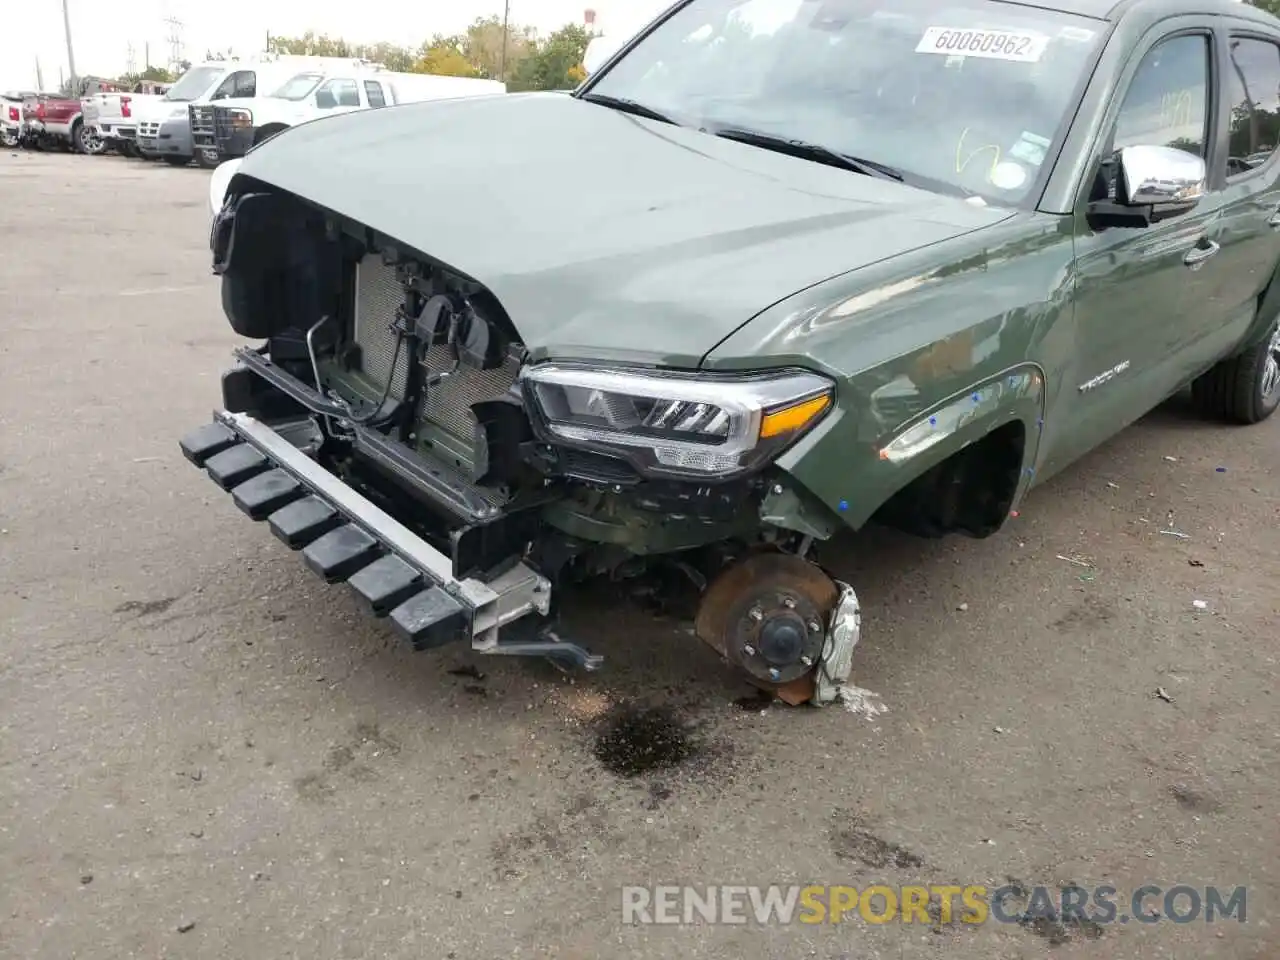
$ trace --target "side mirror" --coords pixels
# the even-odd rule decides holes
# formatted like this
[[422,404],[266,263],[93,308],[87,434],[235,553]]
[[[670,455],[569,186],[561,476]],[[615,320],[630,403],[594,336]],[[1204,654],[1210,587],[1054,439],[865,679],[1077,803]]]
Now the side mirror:
[[1097,230],[1112,226],[1145,227],[1193,209],[1204,195],[1207,187],[1207,170],[1205,162],[1200,156],[1172,147],[1148,145],[1137,145],[1122,148],[1103,164],[1115,170],[1115,198],[1090,202],[1087,211],[1088,222]]
[[1139,206],[1175,204],[1185,211],[1194,208],[1206,191],[1207,171],[1204,158],[1171,146],[1126,146],[1119,153],[1119,173],[1125,183],[1126,206]]

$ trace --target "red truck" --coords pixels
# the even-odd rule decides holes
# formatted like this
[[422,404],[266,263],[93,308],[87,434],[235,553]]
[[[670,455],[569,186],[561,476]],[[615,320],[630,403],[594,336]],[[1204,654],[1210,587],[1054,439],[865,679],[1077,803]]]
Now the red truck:
[[87,78],[80,85],[80,97],[67,97],[51,94],[41,94],[23,103],[23,144],[36,149],[69,149],[84,153],[100,153],[104,145],[96,132],[84,124],[81,97],[115,89],[115,85],[109,81]]

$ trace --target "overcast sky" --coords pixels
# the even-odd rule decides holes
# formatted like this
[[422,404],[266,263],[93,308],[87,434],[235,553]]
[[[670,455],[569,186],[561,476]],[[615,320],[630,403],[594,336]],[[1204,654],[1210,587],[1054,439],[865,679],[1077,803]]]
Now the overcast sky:
[[[186,59],[199,60],[207,49],[232,49],[241,54],[260,50],[267,34],[296,35],[309,29],[358,42],[390,41],[413,46],[432,34],[458,32],[477,17],[503,14],[502,0],[439,0],[425,3],[412,0],[201,0],[69,0],[76,69],[82,75],[116,76],[126,70],[129,44],[133,44],[135,69],[142,69],[148,43],[152,63],[162,65],[170,58],[165,17],[173,16],[182,22]],[[38,57],[47,89],[57,88],[60,69],[68,70],[60,0],[27,0],[7,3],[3,3],[6,42],[0,55],[0,89],[33,88]],[[598,10],[597,21],[606,25],[611,11],[634,6],[636,0],[510,0],[511,22],[532,25],[545,34],[569,22],[581,23],[587,6]],[[663,0],[645,0],[657,10],[665,8]]]

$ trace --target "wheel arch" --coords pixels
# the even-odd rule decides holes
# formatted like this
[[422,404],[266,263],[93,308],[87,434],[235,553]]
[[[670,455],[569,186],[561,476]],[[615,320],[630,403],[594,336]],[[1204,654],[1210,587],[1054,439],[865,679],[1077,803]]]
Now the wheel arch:
[[[997,531],[1033,482],[1045,407],[1045,374],[1038,364],[1026,361],[978,381],[915,414],[861,450],[846,451],[846,461],[838,466],[828,462],[819,469],[846,469],[849,492],[834,507],[842,524],[856,530],[874,520],[930,537],[956,531],[984,537]],[[803,451],[792,451],[779,464],[800,481],[809,469],[803,462]],[[953,499],[956,494],[981,500],[976,511]],[[921,523],[910,522],[916,512]]]

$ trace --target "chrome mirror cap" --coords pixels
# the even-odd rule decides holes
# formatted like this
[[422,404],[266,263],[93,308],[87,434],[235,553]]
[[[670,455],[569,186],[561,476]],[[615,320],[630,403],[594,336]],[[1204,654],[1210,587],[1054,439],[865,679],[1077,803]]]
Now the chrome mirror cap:
[[1119,152],[1119,165],[1125,188],[1126,206],[1143,206],[1157,204],[1172,204],[1194,206],[1205,193],[1207,180],[1207,167],[1202,157],[1180,149],[1166,146],[1138,145],[1121,148]]

